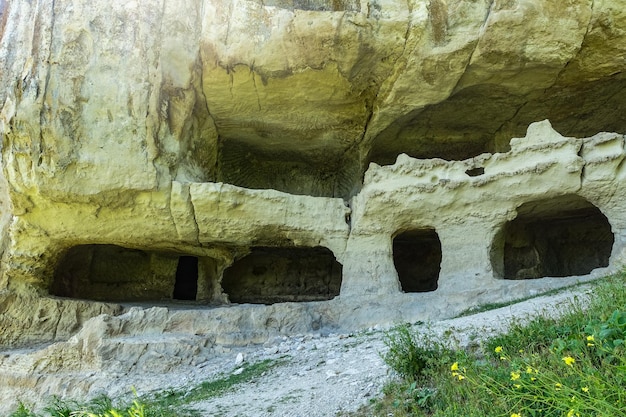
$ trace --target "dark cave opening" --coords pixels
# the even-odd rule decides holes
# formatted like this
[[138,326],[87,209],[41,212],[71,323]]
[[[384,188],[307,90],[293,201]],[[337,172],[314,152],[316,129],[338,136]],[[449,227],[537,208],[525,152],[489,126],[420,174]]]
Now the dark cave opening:
[[[55,296],[112,302],[137,301],[196,300],[198,296],[199,275],[207,281],[205,287],[209,288],[216,279],[215,273],[207,271],[199,271],[199,258],[178,253],[134,249],[105,244],[85,244],[69,248],[57,263],[49,289],[50,294]],[[203,257],[203,265],[214,265],[213,258]]]
[[300,301],[318,301],[329,300],[339,295],[342,277],[342,266],[335,258],[332,252],[326,248],[320,247],[311,248],[293,247],[254,247],[249,254],[238,260],[224,272],[222,283],[223,291],[228,295],[231,302],[236,303],[271,304],[281,302]]
[[193,256],[181,256],[178,261],[177,269],[176,271],[173,298],[179,300],[196,300],[198,288],[198,258]]
[[427,292],[437,290],[442,257],[441,243],[437,233],[434,229],[419,229],[406,231],[399,234],[393,238],[393,257],[394,263],[403,292]]
[[496,274],[506,279],[529,279],[547,277],[560,277],[586,275],[595,269],[608,266],[614,241],[610,223],[604,214],[596,207],[581,197],[570,195],[557,198],[526,203],[518,207],[518,216],[506,224],[496,238],[492,252],[492,263]]

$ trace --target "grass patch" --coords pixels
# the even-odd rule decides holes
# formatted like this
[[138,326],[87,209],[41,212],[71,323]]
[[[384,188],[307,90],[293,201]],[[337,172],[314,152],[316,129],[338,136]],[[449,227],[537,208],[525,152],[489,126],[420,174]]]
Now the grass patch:
[[[239,374],[230,374],[216,380],[204,382],[190,389],[164,391],[150,397],[147,401],[149,405],[148,410],[151,410],[153,406],[155,410],[177,410],[184,406],[219,396],[230,390],[235,386],[255,379],[262,376],[266,372],[286,362],[285,358],[277,360],[266,360],[252,364],[244,368],[243,372]],[[150,414],[160,417],[170,416],[168,414]],[[170,414],[174,416],[179,414]],[[194,416],[198,414],[189,414]]]
[[114,405],[112,399],[105,395],[101,395],[89,401],[83,403],[73,400],[63,400],[55,396],[51,397],[48,405],[43,408],[43,414],[36,413],[21,401],[16,410],[9,417],[40,417],[44,416],[61,417],[146,417],[145,410],[145,405],[136,399],[132,403],[125,406]]
[[351,416],[473,417],[528,417],[625,416],[626,406],[626,274],[619,274],[594,283],[592,298],[583,306],[575,300],[563,307],[559,318],[540,316],[528,322],[514,324],[508,333],[484,341],[478,351],[453,350],[447,347],[446,341],[426,339],[413,333],[408,327],[396,328],[387,334],[387,351],[382,358],[399,377],[386,385],[382,397]]
[[115,404],[113,400],[107,396],[103,395],[92,400],[83,402],[72,400],[63,400],[57,397],[52,397],[49,404],[43,408],[42,413],[36,413],[26,404],[20,403],[18,407],[9,417],[201,417],[200,413],[191,406],[195,403],[222,395],[240,384],[248,382],[260,377],[272,369],[285,363],[287,359],[283,358],[277,360],[266,360],[246,366],[240,374],[228,374],[214,380],[204,382],[188,389],[167,390],[136,398],[131,404]]

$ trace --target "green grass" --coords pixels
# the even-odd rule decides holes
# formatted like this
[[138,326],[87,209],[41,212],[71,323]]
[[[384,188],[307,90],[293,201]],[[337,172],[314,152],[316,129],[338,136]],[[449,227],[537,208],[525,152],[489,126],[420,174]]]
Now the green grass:
[[285,363],[287,359],[283,358],[278,360],[266,360],[249,365],[244,368],[243,372],[237,375],[232,374],[226,375],[211,381],[204,382],[188,389],[167,390],[136,398],[131,404],[117,404],[107,396],[103,395],[89,401],[63,400],[57,397],[52,397],[41,413],[36,413],[23,402],[18,407],[9,417],[147,417],[198,417],[202,415],[193,408],[193,404],[205,400],[219,396],[233,389],[237,385],[248,382],[260,377],[268,371]]
[[51,397],[48,405],[43,410],[43,414],[33,412],[30,408],[23,403],[20,403],[17,409],[9,417],[39,417],[43,416],[64,417],[146,417],[144,406],[140,401],[136,400],[125,406],[114,406],[112,399],[105,395],[101,395],[83,403],[73,400],[63,400],[58,397]]
[[484,341],[477,351],[455,350],[444,340],[425,339],[405,326],[394,329],[387,334],[384,361],[398,376],[385,386],[382,397],[351,416],[473,417],[563,417],[588,416],[599,417],[626,416],[626,314],[626,274],[622,273],[594,282],[592,299],[583,305],[575,299],[563,306],[559,318],[541,316],[526,322],[520,321],[512,325],[508,333]]
[[[158,417],[181,416],[194,416],[199,415],[187,407],[188,405],[219,396],[230,390],[235,386],[255,379],[261,376],[266,372],[276,367],[285,363],[287,359],[284,358],[279,360],[266,360],[258,362],[246,367],[243,372],[237,375],[231,374],[215,380],[204,382],[188,390],[170,390],[158,393],[146,400],[148,415]],[[181,410],[185,410],[186,414],[180,414]]]

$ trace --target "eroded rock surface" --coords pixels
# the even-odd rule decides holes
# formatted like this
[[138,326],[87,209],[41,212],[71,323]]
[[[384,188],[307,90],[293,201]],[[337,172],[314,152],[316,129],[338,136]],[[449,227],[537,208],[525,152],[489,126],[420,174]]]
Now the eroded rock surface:
[[482,153],[507,150],[510,137],[522,136],[529,123],[548,118],[564,136],[591,136],[600,131],[623,131],[624,58],[626,53],[625,4],[620,1],[572,0],[555,4],[549,1],[413,0],[405,3],[369,1],[333,2],[275,2],[220,0],[188,0],[172,3],[149,0],[109,4],[40,0],[3,4],[1,85],[2,123],[5,140],[4,166],[16,174],[9,176],[13,186],[25,191],[33,187],[48,196],[64,200],[77,195],[168,187],[172,180],[187,182],[221,181],[250,188],[272,188],[297,194],[348,197],[360,188],[360,179],[369,162],[392,163],[400,152],[419,158],[465,159]]
[[[99,370],[97,364],[148,350],[158,359],[173,351],[185,364],[222,346],[259,343],[276,335],[448,317],[479,303],[510,300],[598,276],[621,268],[626,258],[625,120],[626,4],[623,0],[408,1],[404,3],[371,1],[148,0],[104,3],[64,0],[0,1],[0,125],[2,164],[0,179],[0,345],[11,348],[37,343],[57,343],[2,362],[2,369],[36,369],[37,357],[63,358],[54,363],[47,361],[43,372]],[[174,340],[176,348],[151,349]],[[88,342],[96,328],[99,342]]]

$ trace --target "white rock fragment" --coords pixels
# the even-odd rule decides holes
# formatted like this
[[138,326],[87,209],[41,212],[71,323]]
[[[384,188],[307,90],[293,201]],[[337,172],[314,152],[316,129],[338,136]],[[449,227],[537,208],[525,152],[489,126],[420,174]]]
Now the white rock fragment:
[[328,370],[324,373],[326,374],[326,379],[329,379],[337,376],[338,374],[339,376],[339,372],[338,372],[334,370]]

